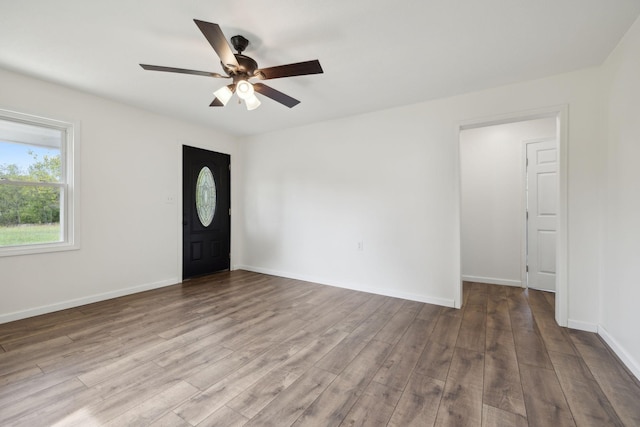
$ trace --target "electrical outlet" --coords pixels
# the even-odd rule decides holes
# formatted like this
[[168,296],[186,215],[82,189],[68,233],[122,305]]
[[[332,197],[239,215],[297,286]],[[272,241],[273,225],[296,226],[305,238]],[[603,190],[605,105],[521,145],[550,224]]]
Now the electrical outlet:
[[175,204],[175,196],[171,195],[167,195],[165,199],[165,203],[168,204]]
[[363,241],[358,241],[357,245],[358,251],[362,251],[364,250],[364,246]]

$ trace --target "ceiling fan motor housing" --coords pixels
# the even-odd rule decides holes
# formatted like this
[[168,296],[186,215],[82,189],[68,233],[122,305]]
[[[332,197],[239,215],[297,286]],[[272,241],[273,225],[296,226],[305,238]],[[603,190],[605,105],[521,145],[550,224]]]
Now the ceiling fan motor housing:
[[235,57],[238,63],[238,67],[231,67],[228,65],[221,62],[222,67],[229,76],[233,77],[235,82],[236,77],[241,78],[247,79],[254,76],[255,71],[258,67],[257,62],[253,59],[247,56],[240,54],[234,54]]

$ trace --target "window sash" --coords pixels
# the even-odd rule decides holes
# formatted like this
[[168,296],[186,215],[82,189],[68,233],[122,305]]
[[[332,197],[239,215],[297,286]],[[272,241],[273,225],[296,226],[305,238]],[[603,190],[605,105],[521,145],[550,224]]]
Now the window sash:
[[[66,122],[9,111],[0,109],[0,120],[28,124],[45,128],[61,130],[60,161],[60,180],[55,182],[18,180],[4,177],[0,179],[0,186],[23,187],[58,188],[60,193],[60,212],[59,220],[61,231],[61,241],[45,243],[23,243],[18,245],[0,246],[0,257],[7,256],[43,253],[79,249],[79,237],[77,231],[79,208],[77,186],[78,148],[78,142],[76,132],[79,128],[79,123]],[[26,142],[22,142],[28,145],[39,145]]]

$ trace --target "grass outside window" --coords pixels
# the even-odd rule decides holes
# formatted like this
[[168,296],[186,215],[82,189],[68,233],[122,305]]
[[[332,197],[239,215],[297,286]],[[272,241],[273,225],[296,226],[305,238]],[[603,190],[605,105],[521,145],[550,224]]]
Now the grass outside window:
[[0,246],[13,246],[27,244],[38,244],[56,242],[60,241],[61,228],[59,223],[57,224],[31,224],[15,226],[8,226],[0,227]]

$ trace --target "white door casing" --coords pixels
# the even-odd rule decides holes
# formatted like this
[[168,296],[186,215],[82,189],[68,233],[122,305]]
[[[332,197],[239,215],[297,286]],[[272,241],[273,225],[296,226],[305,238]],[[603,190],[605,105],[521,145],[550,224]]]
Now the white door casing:
[[527,170],[526,174],[527,178],[526,198],[527,202],[527,243],[528,287],[542,290],[556,292],[556,240],[558,205],[558,154],[556,139],[549,139],[540,141],[526,143]]

